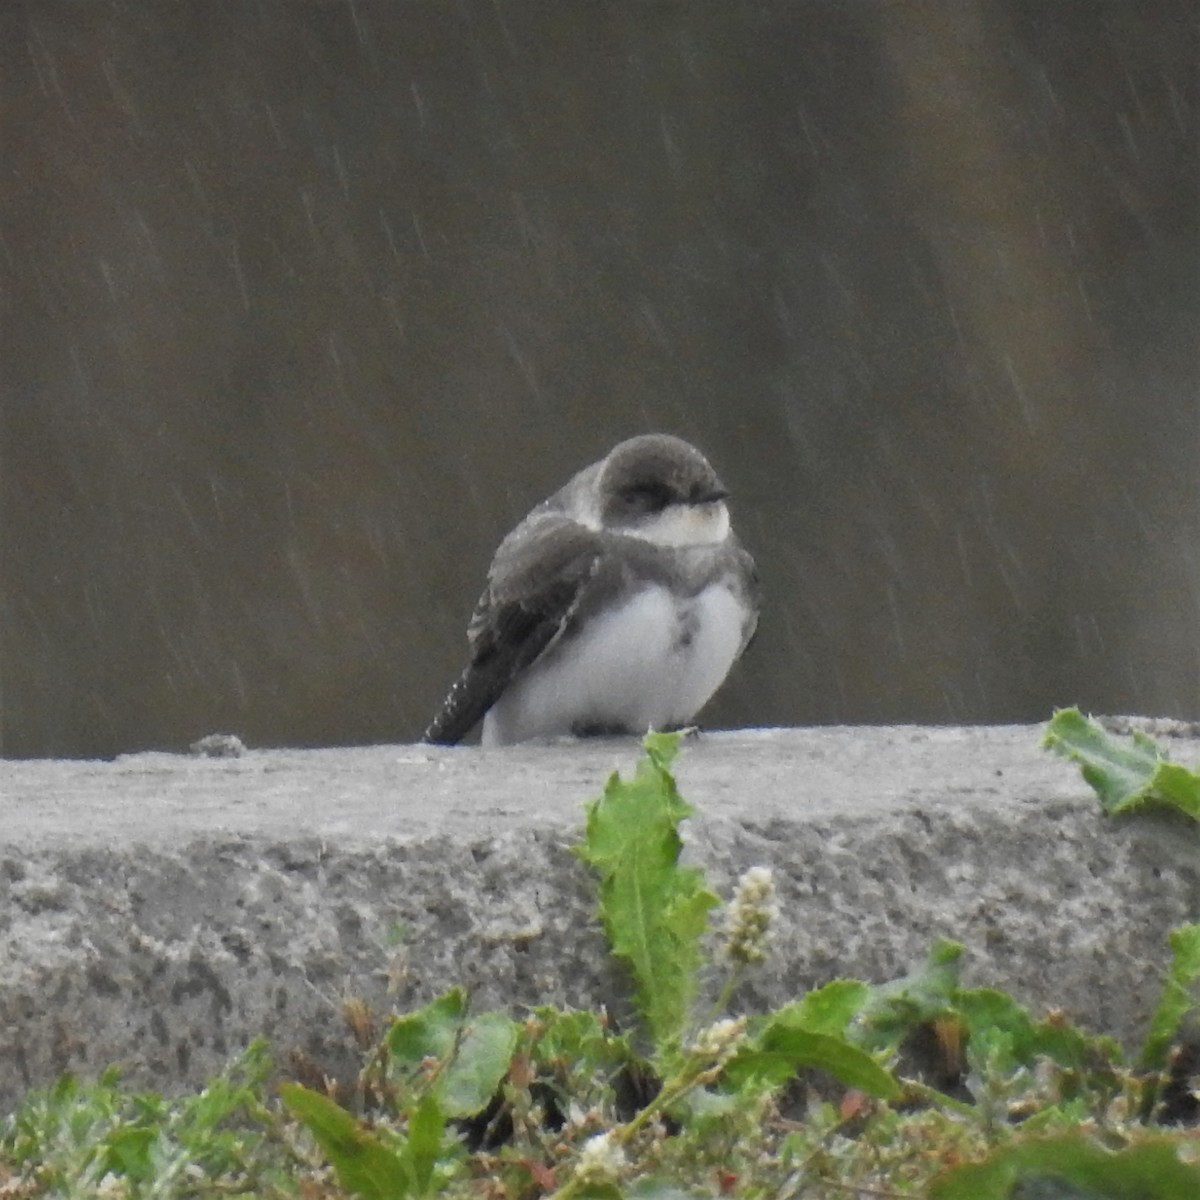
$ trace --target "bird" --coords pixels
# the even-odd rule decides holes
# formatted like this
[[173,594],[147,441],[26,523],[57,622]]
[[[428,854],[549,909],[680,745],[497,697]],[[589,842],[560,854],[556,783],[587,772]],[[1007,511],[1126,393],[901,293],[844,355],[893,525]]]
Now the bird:
[[727,490],[701,451],[678,437],[656,432],[624,440],[534,508],[499,544],[468,628],[470,659],[422,737],[423,742],[453,746],[482,721],[481,744],[495,746],[565,736],[610,736],[686,728],[720,686],[755,634],[759,609],[759,586],[754,560],[731,530]]

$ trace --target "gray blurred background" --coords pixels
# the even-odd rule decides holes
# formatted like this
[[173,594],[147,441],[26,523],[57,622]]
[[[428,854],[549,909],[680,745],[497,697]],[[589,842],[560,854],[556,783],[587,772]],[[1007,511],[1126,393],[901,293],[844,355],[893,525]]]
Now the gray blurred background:
[[464,628],[499,536],[536,501],[624,436],[663,429],[696,441],[735,492],[735,523],[759,561],[767,599],[758,641],[705,717],[708,724],[1037,721],[1058,705],[1200,717],[1200,157],[1197,127],[1198,11],[1193,0],[758,0],[112,0],[5,0],[0,17],[0,385],[0,752],[10,756],[108,755],[232,730],[257,746],[412,740],[464,660]]

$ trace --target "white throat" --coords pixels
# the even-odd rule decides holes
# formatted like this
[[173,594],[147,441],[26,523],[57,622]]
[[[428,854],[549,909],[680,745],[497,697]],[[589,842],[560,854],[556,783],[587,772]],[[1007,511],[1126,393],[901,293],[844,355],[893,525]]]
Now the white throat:
[[722,500],[699,504],[671,504],[661,511],[634,524],[621,528],[620,532],[663,547],[678,548],[722,544],[729,535],[730,524],[727,506]]

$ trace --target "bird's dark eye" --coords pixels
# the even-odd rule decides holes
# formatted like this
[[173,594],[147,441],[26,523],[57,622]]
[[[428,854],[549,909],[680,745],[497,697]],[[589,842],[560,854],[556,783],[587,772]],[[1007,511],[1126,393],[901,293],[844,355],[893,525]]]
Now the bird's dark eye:
[[622,490],[621,496],[626,508],[631,512],[648,514],[660,512],[670,504],[672,497],[670,489],[665,484],[654,482],[645,482],[631,485]]

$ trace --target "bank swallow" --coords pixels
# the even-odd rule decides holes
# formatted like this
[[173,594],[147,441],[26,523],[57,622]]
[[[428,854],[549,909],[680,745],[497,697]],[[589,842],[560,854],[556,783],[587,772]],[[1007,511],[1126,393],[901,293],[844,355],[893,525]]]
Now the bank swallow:
[[626,440],[539,505],[500,543],[469,627],[470,660],[423,737],[429,743],[456,744],[482,719],[482,744],[499,745],[564,734],[638,734],[688,725],[717,689],[754,634],[758,613],[758,584],[753,561],[731,530],[724,486],[702,454],[680,438],[655,433]]

